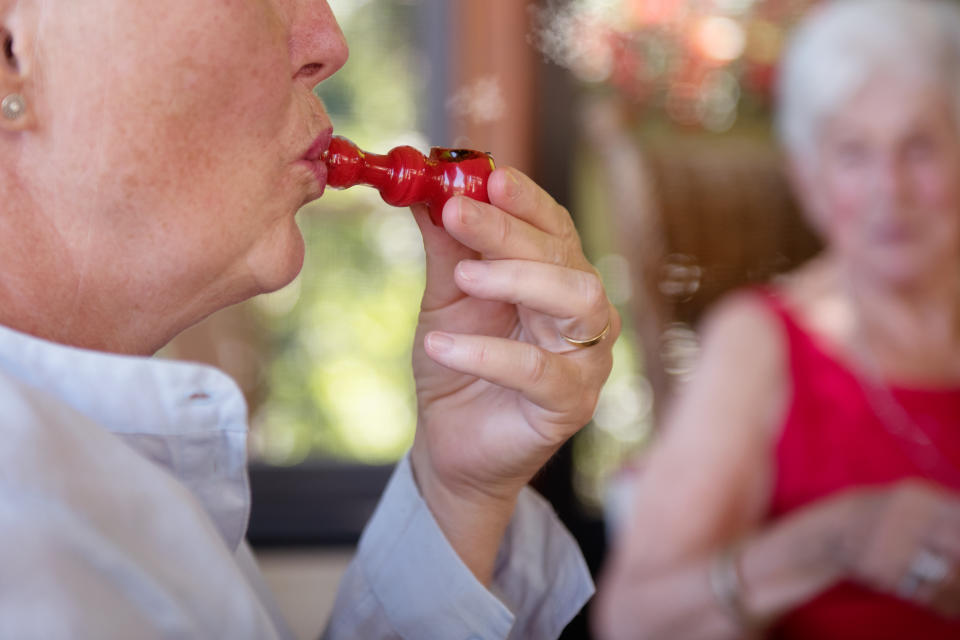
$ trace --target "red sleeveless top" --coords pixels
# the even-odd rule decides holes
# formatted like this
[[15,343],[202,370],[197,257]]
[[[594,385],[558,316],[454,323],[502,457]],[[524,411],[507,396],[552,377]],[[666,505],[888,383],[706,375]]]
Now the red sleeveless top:
[[[774,292],[764,289],[760,295],[782,324],[788,348],[791,395],[784,425],[775,449],[776,470],[774,492],[767,517],[772,520],[847,488],[892,484],[898,480],[913,477],[929,479],[960,492],[960,388],[941,389],[893,388],[887,391],[870,387],[798,322]],[[960,640],[960,621],[949,621],[928,610],[897,598],[845,581],[783,617],[768,637],[777,640]],[[927,447],[917,445],[896,431],[923,429],[928,439],[936,445],[942,455],[931,458]],[[903,409],[883,421],[878,415],[893,404],[890,394]]]

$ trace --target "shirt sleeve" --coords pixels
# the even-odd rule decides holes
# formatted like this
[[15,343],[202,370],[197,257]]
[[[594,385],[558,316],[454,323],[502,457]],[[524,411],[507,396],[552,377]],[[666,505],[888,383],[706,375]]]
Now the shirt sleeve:
[[415,484],[409,459],[404,457],[396,469],[377,508],[360,541],[358,551],[341,584],[331,620],[324,637],[328,640],[380,638],[492,640],[555,639],[591,596],[594,588],[587,566],[575,542],[546,501],[528,488],[523,491],[497,556],[492,590],[488,590],[463,563],[443,534]]

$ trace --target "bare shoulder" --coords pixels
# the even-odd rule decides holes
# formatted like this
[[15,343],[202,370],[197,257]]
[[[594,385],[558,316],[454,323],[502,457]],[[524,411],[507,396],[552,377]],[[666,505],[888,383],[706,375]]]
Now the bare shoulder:
[[790,386],[788,343],[783,323],[766,293],[754,290],[744,290],[730,295],[716,304],[699,326],[701,349],[693,375],[680,389],[665,417],[664,427],[669,431],[685,432],[690,440],[708,437],[723,438],[730,442],[750,440],[764,448],[778,435],[788,403]]
[[730,295],[718,303],[703,321],[700,330],[702,348],[701,365],[707,368],[714,364],[743,375],[753,372],[769,375],[783,366],[785,354],[785,341],[782,324],[763,293],[756,291],[742,291]]
[[[773,485],[774,471],[770,451],[786,405],[785,349],[780,320],[759,291],[738,292],[717,303],[700,326],[702,350],[692,377],[679,388],[667,411],[637,488],[635,528],[628,550],[635,562],[647,568],[659,568],[673,562],[687,561],[716,547],[721,540],[751,530],[763,517]],[[688,509],[677,511],[676,504],[684,504]]]
[[785,372],[787,345],[782,319],[774,309],[770,296],[803,324],[819,332],[821,320],[834,318],[838,298],[837,271],[831,259],[821,256],[780,278],[766,289],[768,293],[758,290],[742,290],[728,296],[715,305],[700,327],[700,331],[704,360],[736,358],[741,370],[748,368],[769,373]]

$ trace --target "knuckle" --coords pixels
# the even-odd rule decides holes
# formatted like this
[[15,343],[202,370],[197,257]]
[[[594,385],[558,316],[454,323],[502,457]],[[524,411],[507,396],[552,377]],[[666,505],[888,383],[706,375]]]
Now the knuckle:
[[602,390],[602,387],[609,377],[614,365],[614,358],[612,349],[607,349],[603,354],[597,366],[597,383],[601,387],[597,390],[598,396]]
[[611,317],[611,329],[612,343],[620,336],[623,327],[622,318],[619,312],[612,303],[608,306]]
[[557,214],[562,223],[561,238],[571,244],[580,245],[580,238],[575,226],[572,216],[567,208],[553,202],[553,204],[559,214]]
[[546,193],[539,187],[537,188],[524,190],[523,193],[526,196],[529,207],[534,211],[538,211],[546,205],[545,199]]
[[496,216],[496,237],[501,246],[505,248],[513,233],[512,225],[510,217],[501,213]]
[[492,357],[488,345],[480,341],[475,347],[473,351],[476,364],[482,367],[490,362]]
[[524,281],[529,279],[529,275],[518,261],[510,261],[503,265],[501,288],[505,294],[505,299],[514,304],[522,304],[523,300],[522,292],[524,288]]
[[559,239],[555,239],[550,243],[550,247],[548,251],[548,260],[553,264],[562,266],[570,264],[569,259],[569,253],[568,244]]
[[589,423],[594,417],[599,402],[600,396],[599,392],[595,390],[585,390],[580,397],[579,409],[576,414],[576,426],[581,427]]
[[583,409],[580,422],[581,424],[585,424],[593,418],[600,400],[600,394],[599,390],[589,390],[584,393],[583,404]]
[[580,294],[586,309],[592,312],[598,312],[603,311],[608,307],[607,298],[604,286],[601,280],[596,274],[584,272],[580,272],[579,285]]
[[549,360],[544,352],[536,347],[528,349],[526,358],[525,367],[528,379],[534,386],[538,386],[544,383],[548,376],[549,368]]
[[899,483],[894,490],[890,505],[891,509],[898,511],[904,510],[915,512],[920,512],[934,508],[941,503],[941,493],[936,487],[925,481],[918,479],[907,479]]
[[899,492],[908,495],[914,495],[926,493],[930,492],[931,486],[926,481],[916,478],[909,478],[901,481],[898,485]]
[[504,276],[507,280],[515,285],[529,276],[526,267],[522,261],[516,260],[512,260],[503,262]]

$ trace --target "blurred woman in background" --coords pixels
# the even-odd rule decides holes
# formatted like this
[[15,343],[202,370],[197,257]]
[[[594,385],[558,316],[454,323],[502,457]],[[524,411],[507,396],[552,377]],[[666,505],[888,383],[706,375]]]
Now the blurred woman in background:
[[772,638],[857,639],[960,638],[960,313],[960,10],[954,3],[919,0],[851,0],[825,4],[799,28],[782,64],[778,124],[796,190],[827,248],[822,255],[769,288],[737,293],[714,311],[703,329],[703,348],[698,370],[672,409],[637,488],[632,523],[609,562],[598,605],[598,627],[603,638],[734,638],[765,635]]

